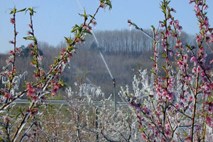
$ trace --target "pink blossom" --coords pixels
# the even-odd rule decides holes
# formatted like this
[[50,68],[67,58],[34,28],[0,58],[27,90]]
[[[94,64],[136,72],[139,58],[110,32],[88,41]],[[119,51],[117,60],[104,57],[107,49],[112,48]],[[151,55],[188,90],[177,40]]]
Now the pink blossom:
[[175,108],[178,109],[180,108],[180,105],[179,104],[175,104]]
[[188,58],[188,55],[186,54],[184,55],[183,56],[183,61],[186,62],[187,62]]
[[193,66],[192,73],[196,73],[197,69],[198,68],[194,67]]
[[191,95],[189,98],[190,103],[191,101],[192,103],[194,99]]
[[35,90],[31,84],[29,83],[27,83],[26,87],[27,85],[26,89],[27,87],[27,96],[31,97],[35,92]]
[[15,55],[15,54],[14,50],[12,50],[8,53],[11,55]]
[[208,107],[208,111],[213,112],[213,102],[208,102],[206,103]]
[[191,137],[189,135],[186,139],[185,137],[185,142],[191,142]]
[[15,24],[15,18],[11,18],[10,21],[11,24]]
[[168,23],[171,25],[173,25],[174,21],[173,20]]
[[210,62],[210,64],[213,64],[213,58]]
[[180,48],[182,45],[182,43],[179,39],[176,43],[175,47],[178,48]]
[[9,99],[13,96],[9,93],[5,92],[4,97],[4,98]]
[[204,4],[203,7],[204,10],[207,10],[208,9],[208,5]]
[[145,140],[147,140],[147,138],[145,134],[143,133],[142,132],[141,137]]
[[195,56],[192,56],[190,60],[190,62],[197,62],[197,60]]
[[191,77],[190,76],[186,76],[184,79],[187,81],[191,81]]
[[202,72],[200,71],[202,70],[200,66],[198,66],[197,69],[198,72]]
[[181,61],[179,61],[177,62],[179,66],[183,66],[183,62]]
[[175,26],[179,26],[179,21],[177,20],[174,21]]
[[18,53],[22,52],[21,51],[21,48],[15,48],[15,52]]
[[178,20],[174,20],[174,26],[177,30],[181,31],[179,30],[182,30],[182,25],[181,27]]
[[201,74],[202,77],[205,77],[206,75],[204,71],[202,71]]
[[204,21],[204,24],[208,30],[209,24],[209,22],[207,16]]
[[213,127],[213,121],[211,117],[207,116],[206,119],[207,126],[208,125],[211,127]]
[[38,96],[37,95],[33,95],[30,97],[33,101],[37,101],[38,100]]
[[173,98],[173,94],[172,93],[168,93],[167,97],[170,102]]
[[55,84],[53,90],[55,93],[59,88],[60,86],[57,84]]
[[165,36],[168,37],[170,36],[170,33],[168,29],[165,33]]
[[196,41],[197,43],[201,42],[202,38],[202,36],[201,35],[197,35],[196,37]]

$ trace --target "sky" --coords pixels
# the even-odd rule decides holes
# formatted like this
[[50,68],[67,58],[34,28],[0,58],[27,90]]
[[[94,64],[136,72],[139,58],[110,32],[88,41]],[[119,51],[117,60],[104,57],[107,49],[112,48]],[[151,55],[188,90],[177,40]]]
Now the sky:
[[[13,39],[13,28],[11,23],[10,25],[10,10],[15,7],[18,9],[29,7],[34,7],[37,12],[34,17],[34,25],[36,37],[40,41],[46,42],[51,45],[56,46],[60,44],[64,40],[64,36],[69,36],[72,34],[70,32],[72,27],[76,24],[81,24],[83,20],[79,15],[85,8],[88,13],[93,14],[99,4],[99,0],[1,0],[0,7],[0,53],[5,53],[14,48],[9,43],[10,40]],[[98,24],[94,27],[94,31],[105,30],[115,30],[130,29],[126,20],[130,19],[141,27],[145,29],[149,29],[153,25],[157,27],[159,25],[159,21],[164,17],[160,9],[160,0],[112,0],[112,10],[105,9],[101,10],[98,14],[96,18]],[[171,0],[171,7],[175,8],[177,12],[174,16],[179,19],[180,23],[183,27],[184,31],[190,34],[196,34],[198,30],[196,17],[194,16],[193,5],[189,5],[189,0]],[[17,15],[17,31],[19,32],[18,37],[18,46],[25,45],[29,44],[22,38],[27,35],[29,20],[29,15],[22,13]],[[210,22],[211,27],[213,23],[213,0],[207,0],[208,5],[209,7],[208,11],[208,15]]]

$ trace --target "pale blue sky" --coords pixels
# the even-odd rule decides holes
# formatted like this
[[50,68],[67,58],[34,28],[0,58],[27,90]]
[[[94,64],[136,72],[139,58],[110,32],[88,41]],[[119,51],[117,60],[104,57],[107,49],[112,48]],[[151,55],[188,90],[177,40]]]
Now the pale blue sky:
[[[82,22],[82,18],[77,14],[82,12],[82,8],[79,5],[78,0],[1,0],[0,7],[0,53],[4,53],[12,49],[12,45],[9,44],[9,40],[13,39],[12,32],[12,25],[9,23],[10,19],[9,11],[15,6],[18,9],[29,7],[34,7],[37,12],[34,18],[35,26],[35,30],[37,37],[40,41],[45,41],[52,45],[58,45],[62,41],[64,36],[69,36],[71,28],[75,23],[79,24]],[[129,28],[127,22],[129,18],[140,26],[145,29],[150,28],[151,24],[152,25],[158,26],[159,21],[163,16],[160,9],[160,0],[112,0],[113,8],[109,12],[107,9],[100,12],[96,18],[98,23],[94,30],[116,30],[125,29]],[[193,6],[188,4],[190,0],[172,0],[171,6],[175,8],[177,12],[175,15],[180,21],[181,25],[183,26],[183,30],[191,34],[198,32],[197,23],[196,19],[194,15]],[[17,24],[19,33],[18,38],[18,46],[28,44],[21,38],[25,36],[28,30],[28,15],[23,14],[19,14],[17,17]],[[99,4],[99,0],[79,0],[81,4],[89,13],[93,13],[95,9]],[[213,0],[207,0],[209,7],[208,12],[208,16],[210,20],[210,24],[212,27],[213,19]]]

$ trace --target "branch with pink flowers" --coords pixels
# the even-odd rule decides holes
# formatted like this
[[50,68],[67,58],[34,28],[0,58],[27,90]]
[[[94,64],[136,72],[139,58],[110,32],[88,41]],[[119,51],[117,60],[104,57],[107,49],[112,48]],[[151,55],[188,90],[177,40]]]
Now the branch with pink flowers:
[[[40,103],[47,95],[55,95],[60,88],[63,87],[63,82],[60,78],[60,76],[66,66],[69,62],[71,58],[77,44],[84,41],[85,34],[91,33],[92,28],[92,24],[96,24],[95,18],[100,9],[107,7],[112,8],[110,0],[100,0],[100,4],[93,15],[87,14],[85,10],[83,14],[79,15],[83,17],[83,24],[79,25],[75,25],[72,29],[72,33],[75,34],[73,38],[69,37],[65,37],[67,47],[63,48],[61,52],[54,62],[50,67],[49,71],[44,70],[41,65],[42,57],[39,53],[38,41],[37,40],[34,29],[33,18],[35,12],[33,8],[27,8],[19,10],[15,8],[11,10],[12,17],[10,21],[13,26],[14,32],[14,39],[10,42],[15,48],[11,51],[6,65],[0,75],[8,81],[5,81],[5,88],[1,88],[1,94],[5,95],[1,101],[0,112],[2,114],[12,108],[15,101],[20,98],[24,96],[28,97],[29,101],[31,102],[26,111],[22,112],[22,116],[20,121],[16,124],[17,128],[13,130],[13,134],[8,131],[6,141],[16,141],[24,136],[23,131],[27,127],[30,120],[36,117],[36,116],[39,111],[39,106],[43,104]],[[30,19],[28,35],[23,39],[30,41],[29,48],[30,48],[32,57],[31,64],[34,68],[34,76],[35,80],[32,82],[26,82],[24,89],[20,90],[14,89],[15,84],[14,79],[17,75],[15,64],[16,58],[20,51],[20,48],[17,47],[17,38],[18,34],[16,26],[17,25],[16,18],[16,14],[22,12],[29,13]],[[9,130],[7,126],[12,125],[13,128],[12,122],[9,117],[4,129]],[[29,132],[31,129],[29,125],[29,127]]]
[[[170,0],[162,0],[161,5],[161,9],[165,18],[160,23],[160,28],[158,31],[154,26],[152,29],[153,37],[146,33],[145,31],[130,20],[127,22],[136,29],[141,31],[152,39],[153,43],[153,57],[151,58],[153,62],[153,69],[150,71],[154,77],[154,79],[148,77],[148,73],[141,71],[138,78],[134,79],[133,84],[136,90],[133,94],[123,93],[128,98],[130,104],[135,110],[143,137],[148,141],[152,141],[161,139],[166,141],[177,140],[185,141],[189,140],[192,141],[207,140],[206,130],[207,126],[212,127],[213,122],[212,118],[213,114],[211,109],[212,105],[212,92],[213,88],[212,83],[212,75],[209,66],[211,63],[206,62],[208,44],[212,44],[213,35],[212,30],[210,27],[206,11],[208,7],[205,0],[198,1],[192,0],[189,2],[195,4],[194,8],[196,16],[198,20],[200,32],[196,36],[197,47],[191,46],[189,44],[183,45],[181,38],[182,27],[177,19],[173,15],[176,11],[175,9],[170,7]],[[172,38],[177,44],[173,47],[168,43]],[[161,60],[165,63],[160,69],[159,60]],[[162,49],[161,57],[159,52],[161,47]],[[186,126],[190,126],[182,129],[182,126]],[[151,82],[149,83],[143,83],[145,82]]]

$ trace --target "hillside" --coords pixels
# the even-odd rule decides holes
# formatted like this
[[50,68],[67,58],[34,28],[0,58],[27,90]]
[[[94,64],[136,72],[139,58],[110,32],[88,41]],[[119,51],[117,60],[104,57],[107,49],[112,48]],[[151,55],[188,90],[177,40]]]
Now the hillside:
[[[124,30],[120,31],[100,31],[95,33],[96,36],[99,43],[99,47],[95,42],[94,37],[90,35],[86,37],[86,41],[75,48],[77,48],[69,65],[65,70],[62,77],[65,82],[67,86],[72,86],[75,82],[79,84],[85,83],[91,83],[101,87],[103,91],[107,94],[111,94],[113,86],[112,80],[106,68],[102,59],[101,60],[100,52],[102,52],[105,59],[110,69],[112,74],[116,81],[117,89],[120,89],[120,86],[130,85],[132,81],[133,75],[137,74],[139,69],[151,69],[152,63],[150,58],[153,54],[151,50],[151,40],[146,36],[142,33],[137,31],[131,31]],[[56,47],[51,46],[48,44],[40,41],[39,45],[40,53],[43,57],[43,61],[42,66],[47,69],[57,55],[61,48],[65,47],[65,44],[63,42]],[[17,67],[17,71],[22,74],[24,71],[28,71],[28,75],[26,77],[27,80],[31,80],[32,72],[32,66],[27,62],[30,62],[30,52],[27,47],[23,47],[23,51],[16,61]],[[188,41],[193,45],[195,42],[194,37],[183,32],[182,39],[183,43]],[[5,64],[6,55],[0,55],[1,61],[0,63],[1,67]],[[208,57],[208,60],[212,59],[212,55]],[[174,46],[171,39],[170,45]],[[148,30],[147,32],[151,34]]]

